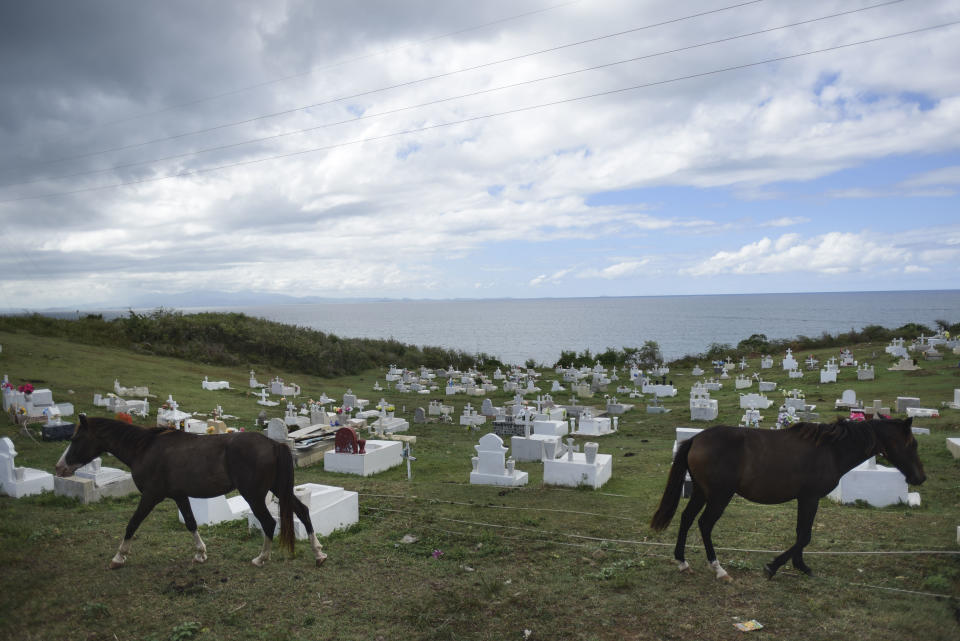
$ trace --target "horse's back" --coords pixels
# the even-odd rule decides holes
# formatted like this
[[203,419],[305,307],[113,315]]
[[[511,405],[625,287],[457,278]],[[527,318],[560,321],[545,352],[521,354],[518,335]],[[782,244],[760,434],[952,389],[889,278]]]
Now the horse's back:
[[780,503],[791,500],[802,494],[826,494],[832,487],[821,490],[824,484],[820,458],[813,444],[798,438],[788,430],[771,430],[726,426],[714,426],[695,436],[688,457],[688,466],[691,476],[708,496],[715,493],[724,494],[732,492],[758,503]]

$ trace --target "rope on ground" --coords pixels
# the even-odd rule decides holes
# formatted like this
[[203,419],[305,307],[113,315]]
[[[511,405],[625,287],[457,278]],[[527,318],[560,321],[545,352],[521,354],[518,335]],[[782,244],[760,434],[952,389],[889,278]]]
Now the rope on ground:
[[[546,531],[527,527],[496,524],[431,515],[438,520],[476,526],[500,529],[515,530],[541,533],[557,536],[593,541],[600,543],[611,543],[659,547],[671,547],[675,545],[670,543],[599,537],[569,533]],[[816,551],[804,550],[804,555],[831,555],[840,556],[847,555],[851,556],[862,555],[866,556],[893,555],[960,555],[960,550],[888,550],[866,551]],[[780,554],[783,550],[731,548],[731,547],[715,547],[716,550],[728,552],[771,554]],[[365,505],[365,509],[376,510],[416,516],[414,512]],[[688,545],[695,549],[701,546]]]
[[578,511],[547,508],[524,507],[518,506],[505,506],[501,505],[464,502],[423,497],[410,497],[394,495],[389,495],[367,494],[365,493],[361,496],[366,496],[382,498],[396,498],[412,500],[423,500],[428,502],[473,507],[482,507],[496,509],[551,512],[609,518],[634,522],[637,520],[632,518],[613,515]]

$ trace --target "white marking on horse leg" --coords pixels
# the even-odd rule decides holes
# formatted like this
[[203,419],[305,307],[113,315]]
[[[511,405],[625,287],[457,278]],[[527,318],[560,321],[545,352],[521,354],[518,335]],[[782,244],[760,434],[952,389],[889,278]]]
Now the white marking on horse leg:
[[265,562],[270,560],[272,541],[265,534],[264,537],[261,553],[251,561],[255,566],[262,567]]
[[121,544],[117,552],[110,562],[109,569],[117,569],[123,566],[128,556],[131,544],[131,540],[124,539]]
[[310,535],[310,544],[315,556],[317,567],[321,566],[327,558],[326,554],[322,552],[322,546],[319,542],[315,533],[315,532]]
[[196,563],[203,563],[207,560],[206,547],[201,538],[198,531],[194,531],[193,534],[196,550],[193,560]]
[[687,573],[691,573],[692,569],[687,561],[683,561],[678,563],[678,571]]
[[716,572],[716,578],[723,581],[731,583],[732,579],[726,571],[720,565],[718,560],[715,560],[709,564],[710,568]]

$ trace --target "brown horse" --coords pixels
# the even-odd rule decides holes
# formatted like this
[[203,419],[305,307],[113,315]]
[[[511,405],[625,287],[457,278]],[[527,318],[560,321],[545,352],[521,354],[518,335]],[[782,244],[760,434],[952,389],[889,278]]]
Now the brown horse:
[[135,483],[141,494],[139,505],[128,523],[120,548],[110,563],[111,570],[122,567],[126,560],[134,533],[151,510],[165,498],[173,498],[183,516],[186,527],[193,534],[196,550],[194,561],[200,563],[206,561],[206,548],[197,531],[197,526],[188,497],[211,498],[237,489],[260,522],[264,537],[261,553],[251,561],[258,566],[269,560],[276,522],[265,503],[268,490],[279,498],[280,545],[292,552],[294,540],[293,512],[297,515],[307,531],[318,567],[326,558],[312,527],[308,508],[295,497],[293,490],[293,459],[289,448],[258,433],[240,432],[229,434],[197,435],[161,427],[146,428],[107,418],[89,418],[80,413],[79,422],[69,446],[56,465],[57,476],[68,476],[103,452],[111,453],[130,468]]
[[659,506],[651,521],[651,528],[658,532],[668,526],[678,505],[686,472],[691,474],[693,489],[688,505],[682,514],[675,551],[680,571],[690,571],[684,552],[687,534],[695,517],[705,505],[706,509],[698,521],[708,561],[718,579],[731,580],[717,560],[711,537],[712,529],[735,493],[756,503],[775,504],[797,499],[796,543],[765,566],[765,574],[770,579],[788,559],[792,559],[794,567],[808,575],[813,574],[802,558],[803,548],[810,542],[812,526],[820,499],[834,488],[845,473],[871,456],[882,455],[904,474],[909,484],[922,484],[926,479],[911,428],[912,419],[902,420],[838,421],[832,424],[799,423],[785,430],[768,430],[723,426],[716,426],[705,430],[680,445],[670,470],[667,485]]

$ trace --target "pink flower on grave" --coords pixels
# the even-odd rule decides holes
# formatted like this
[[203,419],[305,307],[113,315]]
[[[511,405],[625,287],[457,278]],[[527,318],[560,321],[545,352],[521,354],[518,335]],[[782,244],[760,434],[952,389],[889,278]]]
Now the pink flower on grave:
[[34,386],[30,383],[25,383],[18,386],[17,390],[22,393],[31,394],[34,390]]
[[435,559],[438,559],[442,558],[444,554],[443,551],[438,549],[434,549],[432,553],[432,557]]
[[0,384],[0,389],[13,389],[13,385],[11,383],[7,382],[2,382],[4,383]]

